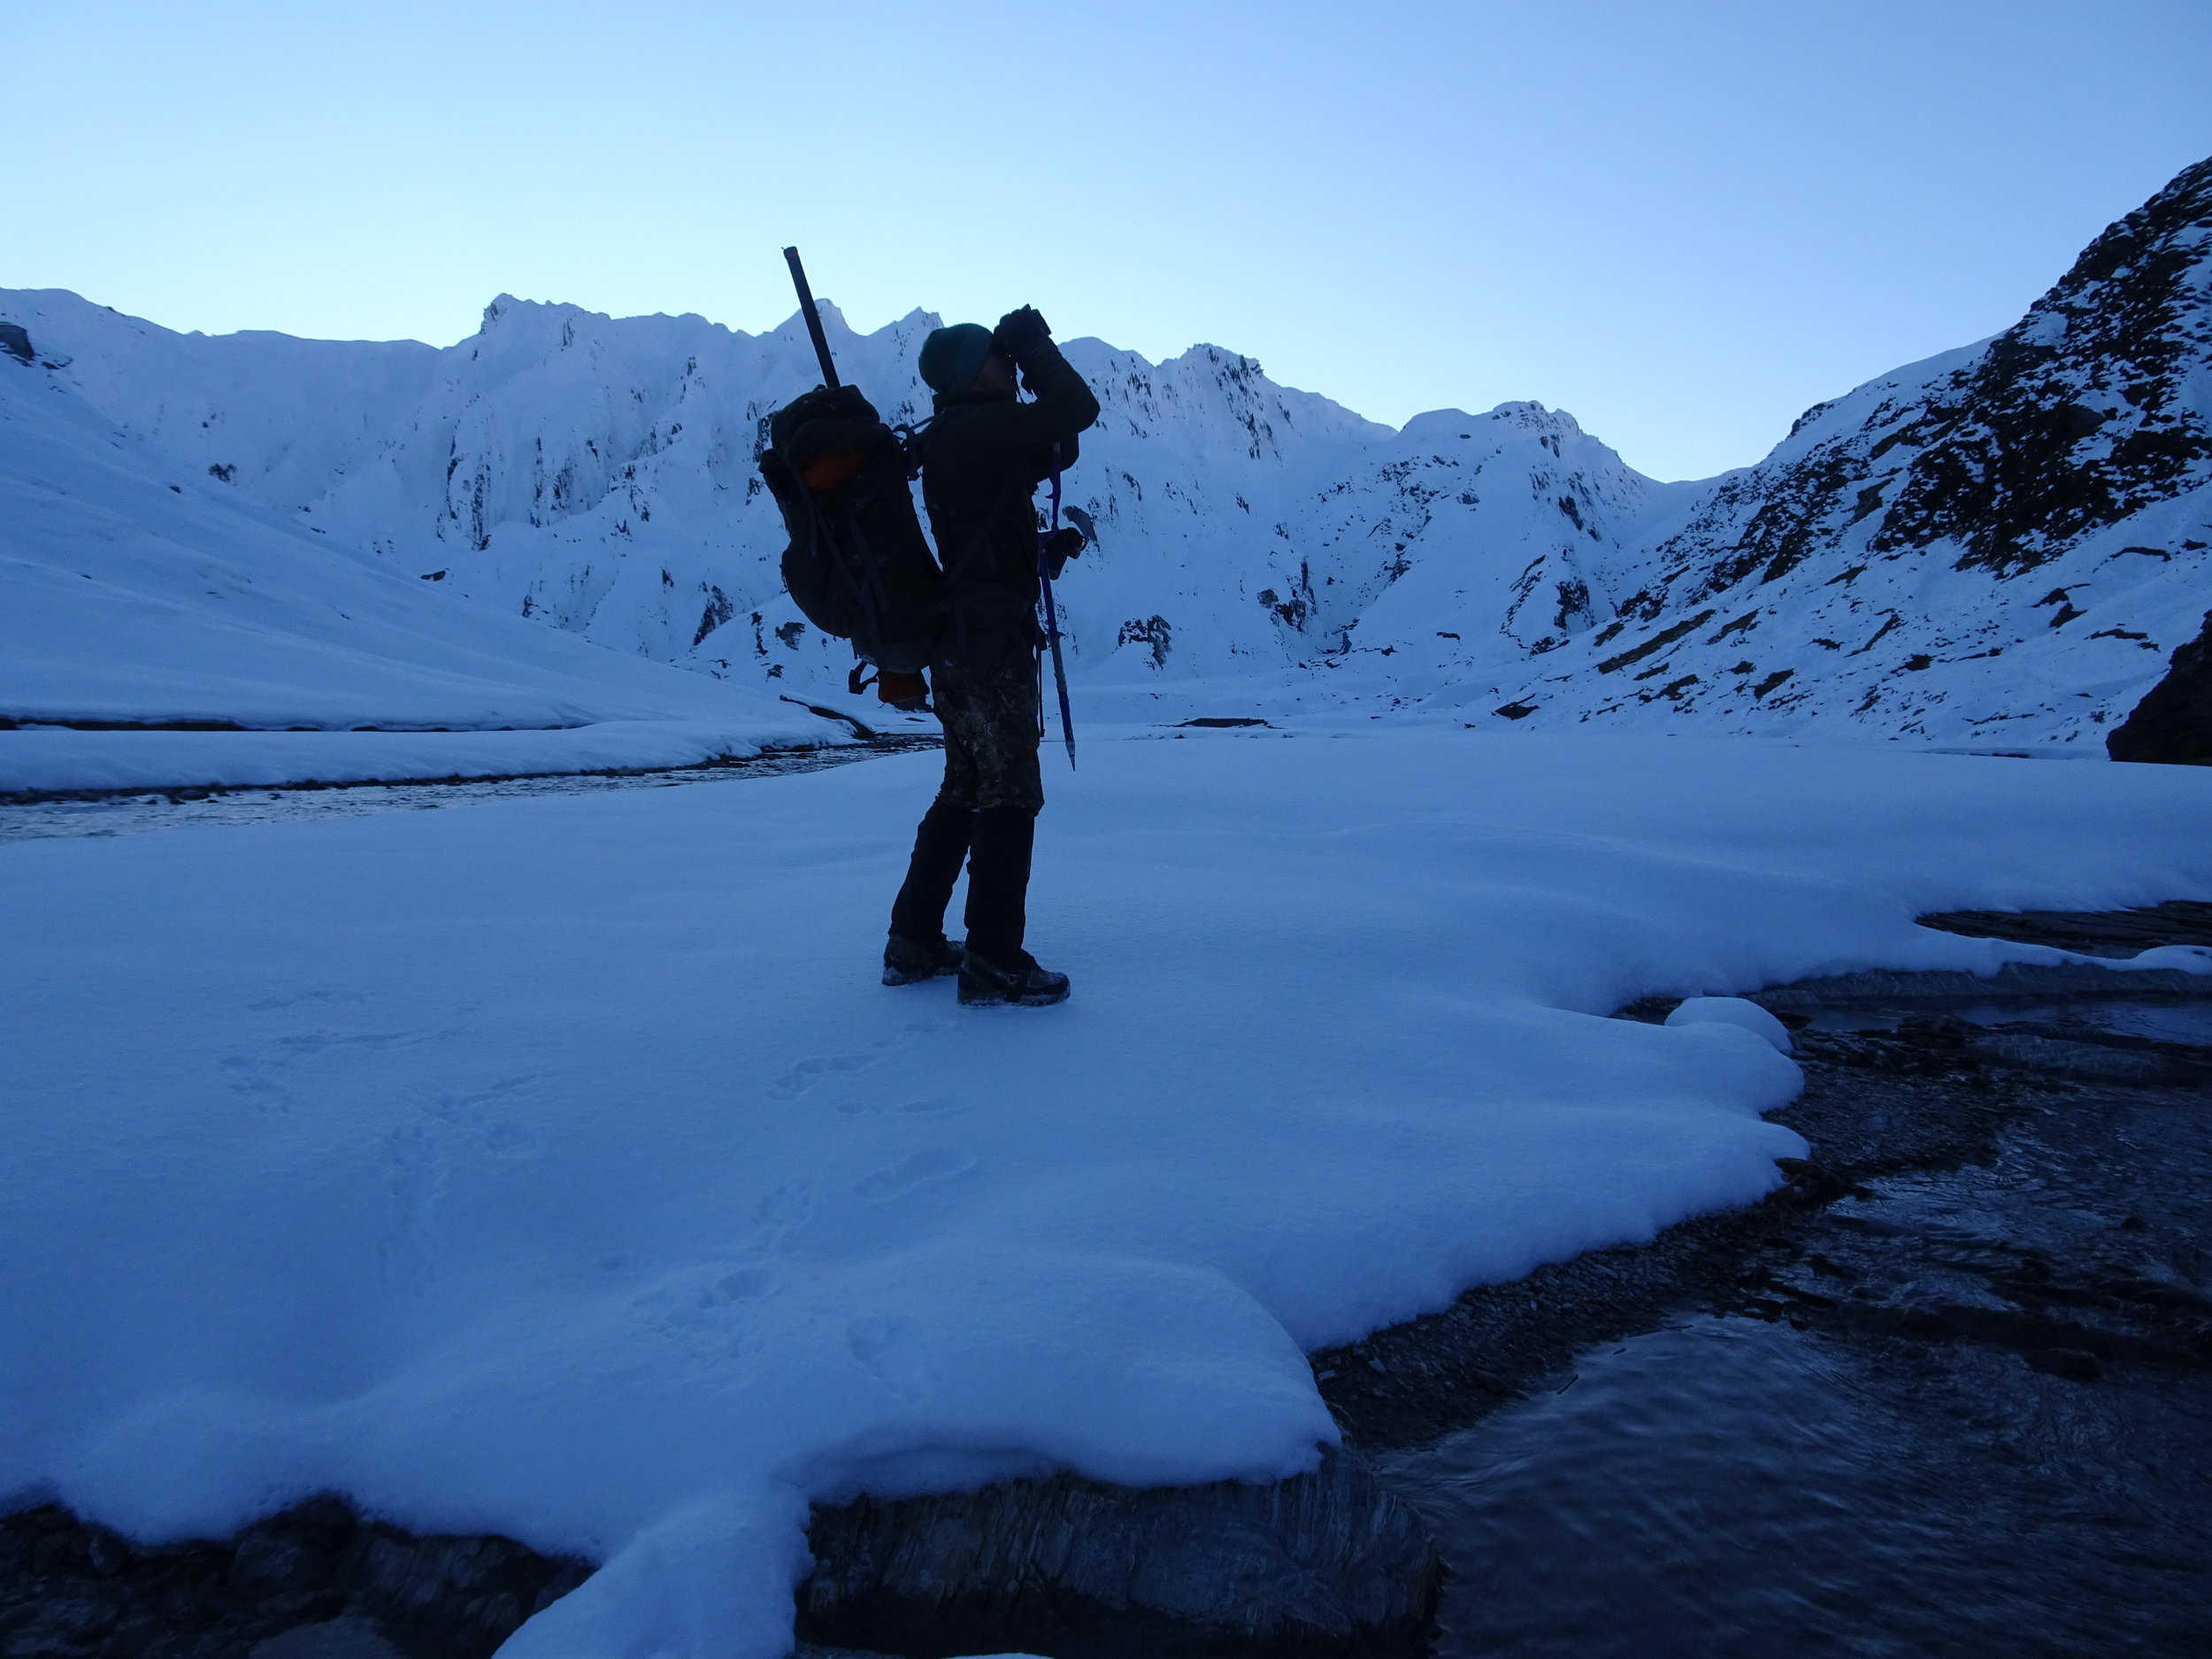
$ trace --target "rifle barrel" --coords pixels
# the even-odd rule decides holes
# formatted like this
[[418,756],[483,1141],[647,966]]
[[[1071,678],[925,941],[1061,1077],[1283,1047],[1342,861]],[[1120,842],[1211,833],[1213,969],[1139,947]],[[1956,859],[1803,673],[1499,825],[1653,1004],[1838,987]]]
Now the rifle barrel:
[[818,309],[795,247],[786,247],[783,251],[794,281],[803,318],[821,368],[826,387],[833,390],[840,386]]

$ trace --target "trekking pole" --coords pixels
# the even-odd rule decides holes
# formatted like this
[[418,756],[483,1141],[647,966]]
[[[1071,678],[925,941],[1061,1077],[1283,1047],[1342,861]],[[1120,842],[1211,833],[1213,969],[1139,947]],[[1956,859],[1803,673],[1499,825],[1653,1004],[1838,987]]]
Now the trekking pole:
[[795,284],[802,312],[820,365],[826,388],[834,390],[840,386],[818,309],[795,247],[786,247],[783,251]]
[[[1038,547],[1038,571],[1046,623],[1046,632],[1054,671],[1062,726],[1071,771],[1075,769],[1075,741],[1056,605],[1042,539]],[[1051,476],[1051,530],[1056,532],[1060,527],[1062,503],[1062,478],[1059,462],[1060,446],[1056,442],[1053,449],[1053,467]]]

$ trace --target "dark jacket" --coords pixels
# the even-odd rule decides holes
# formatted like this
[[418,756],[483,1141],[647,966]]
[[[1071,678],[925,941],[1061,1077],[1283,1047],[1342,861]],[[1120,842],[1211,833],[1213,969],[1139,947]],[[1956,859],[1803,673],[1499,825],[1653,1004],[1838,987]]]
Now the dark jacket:
[[1034,402],[965,392],[936,396],[935,418],[918,437],[924,501],[945,572],[949,634],[1029,627],[1039,596],[1036,565],[1038,526],[1033,491],[1053,471],[1055,442],[1064,472],[1078,457],[1077,434],[1095,422],[1101,407],[1087,385],[1054,346],[1033,350],[1023,372]]

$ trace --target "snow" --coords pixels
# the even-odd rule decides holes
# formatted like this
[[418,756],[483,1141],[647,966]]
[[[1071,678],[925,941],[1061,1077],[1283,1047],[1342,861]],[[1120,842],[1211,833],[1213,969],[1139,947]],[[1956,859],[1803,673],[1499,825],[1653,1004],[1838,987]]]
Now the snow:
[[2139,952],[2128,961],[2131,966],[2144,969],[2161,969],[2199,973],[2212,974],[2212,948],[2195,946],[2166,946]]
[[1306,1467],[1335,1432],[1302,1354],[1447,1303],[1459,1290],[1762,1195],[1803,1142],[1763,1118],[1798,1090],[1795,1064],[1736,1024],[1658,1026],[1603,1017],[1642,995],[1712,995],[1864,967],[1992,970],[2059,953],[1917,928],[1928,908],[2121,904],[2212,894],[2212,775],[2185,767],[2065,767],[1766,742],[1414,730],[1332,736],[1253,729],[1092,744],[1043,820],[1033,942],[1076,986],[1056,1010],[960,1010],[947,983],[883,989],[872,957],[934,764],[923,755],[754,783],[509,803],[432,813],[20,843],[0,850],[0,1041],[10,1058],[1,1183],[0,1494],[48,1494],[144,1540],[213,1533],[330,1487],[413,1528],[499,1532],[605,1564],[511,1642],[510,1655],[782,1655],[809,1500],[962,1484],[1048,1466],[1137,1484],[1272,1478]]
[[1754,1002],[1737,997],[1694,997],[1685,999],[1667,1015],[1664,1024],[1671,1028],[1706,1025],[1730,1025],[1750,1033],[1785,1055],[1793,1051],[1793,1043],[1786,1026],[1770,1012]]

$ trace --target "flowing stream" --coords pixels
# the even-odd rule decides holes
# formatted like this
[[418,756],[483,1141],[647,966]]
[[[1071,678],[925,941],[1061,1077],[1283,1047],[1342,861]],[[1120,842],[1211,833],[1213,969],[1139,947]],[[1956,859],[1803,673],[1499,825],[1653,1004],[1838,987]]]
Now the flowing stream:
[[0,803],[0,842],[73,836],[102,837],[174,827],[346,817],[458,807],[498,800],[736,781],[827,769],[905,750],[938,746],[933,738],[887,738],[867,743],[768,753],[739,762],[638,773],[552,775],[455,783],[440,782],[132,792],[25,803]]
[[[1772,1659],[1776,1655],[2162,1655],[2212,1654],[2212,1259],[2205,1225],[2212,1184],[2212,1091],[2199,1084],[2139,1089],[2092,1084],[2059,1091],[2003,1130],[1987,1158],[1870,1181],[1801,1233],[1761,1287],[1767,1317],[1684,1312],[1659,1329],[1588,1349],[1564,1372],[1455,1435],[1381,1459],[1378,1472],[1428,1517],[1449,1563],[1439,1659]],[[2212,1062],[2212,1002],[2084,1001],[1977,1010],[1990,1024],[2032,1019],[2195,1046]],[[1830,1030],[1895,1029],[1882,1010],[1848,1010],[1824,1019]]]

